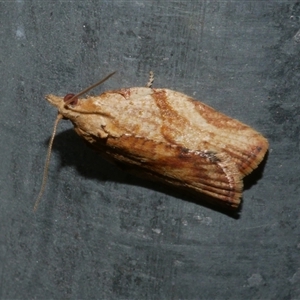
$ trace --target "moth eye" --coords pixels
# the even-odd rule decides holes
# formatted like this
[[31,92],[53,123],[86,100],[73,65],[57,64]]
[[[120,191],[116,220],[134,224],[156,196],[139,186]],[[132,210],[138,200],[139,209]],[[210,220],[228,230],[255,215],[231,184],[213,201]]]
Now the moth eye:
[[68,104],[75,105],[77,104],[78,100],[78,98],[74,98],[72,102],[69,102],[69,100],[70,100],[76,95],[74,94],[69,93],[71,94],[66,94],[64,98],[64,102]]

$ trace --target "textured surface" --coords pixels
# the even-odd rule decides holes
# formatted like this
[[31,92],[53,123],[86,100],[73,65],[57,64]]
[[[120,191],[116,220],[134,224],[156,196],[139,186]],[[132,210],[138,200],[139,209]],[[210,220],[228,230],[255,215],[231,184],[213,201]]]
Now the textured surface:
[[[300,299],[300,257],[299,158],[300,108],[299,103],[300,67],[299,56],[300,4],[295,1],[103,1],[28,1],[0,1],[0,87],[1,91],[0,146],[1,161],[0,178],[0,271],[1,275],[0,294],[1,299],[207,299]],[[155,73],[154,87],[164,87],[185,93],[251,126],[266,136],[270,143],[270,152],[264,169],[246,181],[242,211],[238,219],[190,201],[188,196],[132,176],[109,164],[85,146],[72,130],[71,122],[61,122],[54,146],[47,189],[37,213],[31,213],[40,185],[47,145],[57,111],[43,99],[46,94],[64,95],[77,92],[114,70],[119,72],[94,92],[133,86],[145,86],[150,69]]]

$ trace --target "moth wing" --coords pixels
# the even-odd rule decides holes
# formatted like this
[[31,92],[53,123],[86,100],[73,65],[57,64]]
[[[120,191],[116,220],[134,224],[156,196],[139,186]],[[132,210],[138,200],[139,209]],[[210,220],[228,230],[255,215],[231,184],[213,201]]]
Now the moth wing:
[[[165,89],[154,90],[153,96],[161,111],[161,114],[164,119],[164,125],[162,128],[162,133],[171,143],[185,145],[192,141],[194,144],[191,149],[205,149],[210,151],[216,149],[216,153],[226,153],[243,177],[253,171],[262,160],[268,148],[268,141],[259,133],[250,127],[235,119],[229,117],[217,111],[211,107],[201,102],[187,96],[181,93]],[[187,134],[190,137],[186,138]]]
[[225,154],[216,154],[211,152],[199,151],[192,151],[179,146],[163,143],[157,143],[151,140],[130,136],[123,136],[116,138],[108,138],[105,146],[101,143],[96,143],[93,146],[108,158],[127,165],[134,171],[139,171],[154,179],[177,186],[193,190],[221,200],[230,206],[235,207],[239,206],[243,185],[240,174],[233,164],[230,164],[230,158]]
[[229,117],[198,101],[195,101],[195,106],[196,110],[201,116],[206,118],[209,123],[216,129],[211,132],[215,134],[212,143],[217,143],[221,150],[223,152],[228,154],[236,165],[239,171],[245,176],[251,173],[260,163],[263,159],[268,149],[268,141],[258,132],[249,126],[235,119]]

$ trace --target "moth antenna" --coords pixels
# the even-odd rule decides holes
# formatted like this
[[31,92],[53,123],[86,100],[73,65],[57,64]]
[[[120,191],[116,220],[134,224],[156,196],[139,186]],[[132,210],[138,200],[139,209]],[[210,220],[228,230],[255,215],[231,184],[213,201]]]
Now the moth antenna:
[[41,186],[40,191],[35,202],[35,204],[33,209],[34,213],[37,209],[40,201],[45,189],[48,175],[48,172],[50,160],[52,149],[54,138],[56,134],[57,128],[59,122],[63,117],[63,115],[59,113],[55,121],[52,135],[49,143],[47,155],[46,157],[44,169],[42,182]]
[[64,106],[66,107],[67,105],[71,103],[76,99],[82,95],[86,93],[97,86],[101,84],[107,80],[117,72],[115,71],[114,71],[103,79],[102,79],[94,84],[83,90],[66,101]]

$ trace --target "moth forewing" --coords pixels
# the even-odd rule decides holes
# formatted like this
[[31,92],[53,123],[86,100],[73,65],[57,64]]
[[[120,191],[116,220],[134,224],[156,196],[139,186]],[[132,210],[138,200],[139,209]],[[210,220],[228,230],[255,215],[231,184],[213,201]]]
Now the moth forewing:
[[112,91],[108,91],[98,96],[79,99],[75,105],[66,105],[63,98],[50,95],[46,97],[49,102],[58,108],[59,113],[72,122],[78,135],[84,139],[95,149],[111,160],[128,165],[134,170],[145,174],[152,179],[158,180],[199,193],[203,193],[217,199],[222,203],[235,208],[239,206],[243,187],[242,178],[254,170],[262,160],[268,148],[268,142],[262,135],[250,127],[217,111],[212,108],[181,93],[167,89],[155,89],[148,87],[136,87]]

